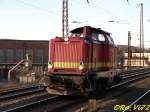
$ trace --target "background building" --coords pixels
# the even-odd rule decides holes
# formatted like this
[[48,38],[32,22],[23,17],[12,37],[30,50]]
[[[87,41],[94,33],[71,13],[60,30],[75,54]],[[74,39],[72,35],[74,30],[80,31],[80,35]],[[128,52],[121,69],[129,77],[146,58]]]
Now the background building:
[[44,60],[44,63],[47,63],[48,55],[48,41],[38,40],[39,41],[31,40],[15,40],[1,39],[0,42],[0,63],[16,63],[22,59],[24,58],[26,53],[30,54],[32,59],[33,63],[42,63]]
[[43,66],[45,70],[47,68],[48,56],[48,45],[49,41],[43,40],[16,40],[4,39],[0,39],[0,75],[1,77],[5,77],[5,75],[7,75],[9,69],[16,64],[16,63],[25,58],[25,54],[27,53],[30,54],[32,60],[33,66],[36,69],[43,69]]
[[[132,56],[130,60],[128,58],[128,53],[124,53],[125,58],[124,63],[124,67],[128,67],[132,68],[139,67],[149,67],[150,65],[150,53],[143,53],[145,54],[141,53],[142,54],[138,53],[132,53]],[[141,54],[141,59],[140,57]],[[144,54],[144,58],[143,56]]]

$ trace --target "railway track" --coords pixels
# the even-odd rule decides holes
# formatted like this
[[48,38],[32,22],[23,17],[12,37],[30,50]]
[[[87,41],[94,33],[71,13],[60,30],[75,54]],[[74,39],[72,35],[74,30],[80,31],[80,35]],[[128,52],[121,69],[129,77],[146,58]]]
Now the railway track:
[[141,69],[136,69],[122,72],[121,75],[122,76],[124,77],[129,76],[135,75],[137,72],[137,74],[141,73],[145,71],[150,71],[150,68],[139,68]]
[[134,73],[137,73],[144,70],[149,70],[150,68],[137,68],[139,69],[135,69],[124,71],[123,70],[122,75],[126,75]]
[[133,70],[129,72],[130,71],[126,72],[128,71],[122,73],[122,75],[120,75],[124,78],[122,79],[127,79],[138,76],[139,75],[143,74],[143,72],[146,73],[146,72],[150,72],[150,68],[144,68],[146,69],[142,68],[144,69],[139,69]]
[[[141,73],[130,76],[123,78],[123,81],[121,83],[114,85],[110,87],[111,89],[116,88],[122,86],[124,86],[126,84],[131,83],[138,80],[148,77],[150,77],[150,71],[146,71],[146,72]],[[131,80],[131,78],[132,78],[132,79]],[[124,80],[125,79],[127,80]]]
[[[78,98],[74,99],[68,99],[68,100],[60,98],[61,97],[55,96],[48,96],[43,99],[40,99],[40,98],[37,100],[22,104],[22,105],[7,109],[1,112],[16,112],[21,110],[23,112],[39,112],[37,111],[41,109],[37,106],[39,105],[42,107],[41,105],[46,106],[45,108],[43,106],[43,110],[44,109],[47,108],[47,112],[52,112],[59,111],[61,109],[65,109],[65,111],[64,112],[70,108],[71,109],[75,105],[83,104],[83,103],[87,102],[88,99],[82,98],[76,99]],[[150,76],[150,74],[149,76],[150,71],[148,72],[149,71],[143,72],[143,71],[139,74],[137,74],[137,71],[135,76],[130,76],[132,77],[125,78],[126,80],[116,85],[112,86],[110,90],[106,91],[107,92],[115,89],[119,87],[121,87],[125,85],[133,82]],[[102,101],[106,101],[105,96],[109,94],[106,94],[102,97],[101,97],[102,99],[97,103],[100,103]],[[86,107],[85,109],[87,109],[87,104]],[[105,98],[103,100],[103,97]],[[32,106],[32,110],[31,108]],[[127,80],[128,79],[130,80]]]
[[10,88],[5,90],[1,90],[0,93],[0,95],[6,95],[6,94],[18,92],[23,90],[27,90],[37,88],[39,87],[36,85],[32,85],[28,86],[18,87],[20,88],[16,87],[18,88]]
[[[76,101],[71,98],[72,99],[66,99],[61,97],[55,96],[51,96],[46,93],[48,92],[44,92],[44,89],[42,88],[38,88],[38,86],[31,86],[33,87],[28,87],[17,89],[5,91],[1,91],[0,94],[1,94],[0,99],[0,111],[3,112],[13,112],[22,111],[26,111],[26,109],[30,109],[29,110],[35,106],[40,105],[45,105],[47,103],[53,105],[51,108],[51,109],[52,110],[48,109],[50,111],[54,111],[54,110],[56,111],[60,109],[65,106],[76,104],[76,103],[80,101],[77,101],[78,99]],[[37,97],[32,100],[29,98],[30,100],[27,101],[25,97],[28,97],[29,95],[33,95],[37,93],[40,93],[38,92],[43,92],[44,94],[39,97],[40,96],[35,96]],[[19,102],[15,102],[13,101],[17,99],[21,100]],[[26,100],[22,102],[22,98],[21,98],[22,97]],[[60,105],[55,105],[55,104],[59,104]],[[12,103],[10,103],[11,101],[12,99]]]
[[[122,88],[124,89],[118,91],[118,93],[116,92],[117,93],[113,96],[114,95],[108,95],[109,98],[106,98],[98,100],[98,108],[100,108],[100,111],[99,112],[103,111],[104,112],[119,111],[124,112],[133,111],[128,109],[129,107],[132,108],[133,108],[133,105],[140,103],[143,99],[144,101],[144,97],[150,93],[150,90],[145,90],[146,87],[135,87],[139,84],[137,82],[142,80],[139,79],[148,78],[150,75],[149,73],[148,75],[145,71],[146,75],[142,74],[140,74],[144,76],[137,77],[133,79],[131,79],[128,81],[126,81],[117,85],[113,86],[112,85],[112,90],[117,89],[115,88],[121,87],[122,83],[124,85],[128,84],[131,85],[126,88]],[[116,104],[118,106],[117,110],[113,110],[113,108],[115,105]],[[113,102],[111,107],[112,110],[111,111],[109,106],[108,106],[110,102]],[[120,102],[116,103],[116,99],[121,100]],[[135,84],[130,82],[134,82],[135,80]],[[145,82],[146,81],[141,82],[144,84]],[[106,106],[106,107],[104,106],[105,104]],[[133,103],[128,103],[131,102]],[[125,108],[126,105],[126,110]]]
[[[130,107],[130,108],[142,101],[147,95],[150,94],[150,90],[148,90],[141,95],[134,101],[131,104],[128,105],[128,107]],[[121,112],[128,112],[129,111],[129,108],[126,108],[124,111]],[[149,109],[150,112],[150,108],[147,108],[147,109]],[[141,110],[141,111],[144,111],[144,110]],[[134,109],[132,108],[132,109]],[[137,108],[136,109],[137,109]],[[146,108],[145,108],[146,109]],[[133,110],[134,111],[134,110]],[[138,111],[138,110],[137,110]]]
[[37,97],[42,95],[46,95],[48,93],[43,89],[45,88],[39,88],[39,87],[35,85],[33,86],[28,86],[26,87],[13,89],[9,90],[1,91],[0,94],[0,111],[5,110],[3,109],[9,107],[9,106],[14,104],[19,103],[27,99],[29,99],[33,97]]
[[[102,93],[103,95],[99,97],[97,97],[93,98],[97,100],[98,108],[98,109],[101,108],[103,108],[103,104],[104,102],[108,102],[108,100],[113,96],[108,93],[110,93],[114,94],[112,93],[116,91],[113,91],[121,88],[119,87],[124,87],[125,85],[133,83],[141,79],[143,79],[149,77],[150,77],[150,70],[149,72],[148,71],[144,72],[140,72],[138,75],[136,71],[135,74],[136,72],[135,76],[132,76],[124,79],[127,79],[122,82],[118,84],[111,86],[109,90],[107,91],[105,92],[107,93]],[[74,112],[84,112],[88,111],[88,107],[87,103],[84,103],[84,106],[82,103],[82,106],[77,108],[77,109],[74,110]],[[137,103],[143,99],[149,92],[150,94],[150,90],[149,90],[142,95],[136,100],[132,103],[130,105],[132,104],[133,105]],[[126,93],[126,90],[122,90],[120,93],[116,93],[115,96],[120,96],[124,94],[125,91]],[[102,109],[98,112],[104,111],[102,112],[106,112]],[[111,112],[112,110],[106,110],[109,112],[109,111]],[[127,112],[127,111],[128,110],[124,111]],[[67,112],[69,112],[68,110]]]
[[63,109],[68,108],[70,106],[76,105],[78,103],[83,101],[84,100],[86,99],[82,99],[82,100],[78,98],[69,97],[68,99],[68,97],[56,96],[52,96],[50,97],[45,97],[44,99],[36,100],[32,102],[29,102],[19,106],[12,108],[2,111],[3,112],[21,112],[19,111],[24,112],[39,112],[43,111],[50,112],[58,112]]
[[1,91],[0,94],[0,100],[1,104],[3,100],[4,101],[12,99],[23,96],[36,93],[39,92],[44,91],[44,88],[39,88],[38,86],[34,85],[35,86],[31,86],[20,88],[9,90]]
[[29,89],[28,87],[27,91],[25,88],[25,90],[23,89],[19,90],[16,92],[12,91],[14,92],[5,94],[3,93],[4,94],[0,96],[0,102],[12,99],[19,97],[28,95],[33,94],[35,93],[44,91],[44,89],[42,88],[33,88],[35,89],[31,88]]
[[26,108],[28,108],[28,109],[36,105],[41,104],[46,102],[53,101],[59,98],[56,96],[52,97],[47,97],[43,99],[38,100],[33,102],[29,102],[19,106],[8,109],[7,109],[1,112],[12,112],[23,111],[21,112],[25,111]]

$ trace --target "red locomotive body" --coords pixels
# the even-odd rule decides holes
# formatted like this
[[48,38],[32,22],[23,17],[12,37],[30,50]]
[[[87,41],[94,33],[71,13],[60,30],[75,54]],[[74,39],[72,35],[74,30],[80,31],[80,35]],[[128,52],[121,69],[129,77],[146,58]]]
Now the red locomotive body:
[[49,72],[55,74],[60,74],[60,75],[64,74],[68,74],[72,75],[73,74],[77,75],[81,75],[85,73],[83,71],[78,69],[79,66],[81,61],[84,59],[84,51],[83,53],[84,40],[77,37],[78,38],[71,38],[67,41],[63,41],[65,40],[62,38],[57,37],[53,40],[51,40],[49,48],[50,48],[50,55],[49,60],[50,66],[53,66],[49,68]]
[[49,44],[49,55],[48,70],[50,74],[49,77],[50,78],[48,88],[47,86],[47,91],[52,94],[67,95],[71,93],[75,90],[81,93],[85,93],[88,90],[98,90],[102,88],[106,88],[109,85],[113,83],[118,81],[119,72],[115,70],[116,66],[116,61],[115,57],[116,51],[115,52],[116,47],[114,44],[113,40],[108,32],[95,28],[88,26],[83,27],[77,28],[71,31],[71,36],[69,37],[64,38],[60,37],[56,37],[56,38],[51,40]]

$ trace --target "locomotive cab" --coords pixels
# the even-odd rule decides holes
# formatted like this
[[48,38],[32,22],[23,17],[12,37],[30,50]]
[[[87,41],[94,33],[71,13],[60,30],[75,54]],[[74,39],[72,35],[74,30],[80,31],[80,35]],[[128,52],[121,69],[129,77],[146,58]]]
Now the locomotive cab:
[[116,55],[115,57],[116,50],[115,52],[116,47],[114,44],[113,40],[108,32],[104,31],[99,28],[94,28],[90,26],[86,26],[84,27],[80,27],[75,29],[71,31],[71,34],[67,39],[63,37],[57,37],[53,39],[49,42],[49,59],[48,64],[49,80],[47,90],[50,94],[65,95],[72,94],[72,90],[81,93],[85,92],[87,90],[92,90],[96,89],[102,86],[98,86],[100,85],[107,85],[107,83],[111,82],[111,84],[114,80],[112,79],[116,76],[117,72],[113,70],[116,68]]
[[84,38],[88,40],[91,40],[92,43],[92,41],[96,41],[96,40],[100,42],[104,42],[107,43],[107,42],[111,44],[114,44],[113,40],[110,35],[111,34],[105,31],[101,30],[101,28],[91,28],[90,26],[86,26],[84,27],[77,28],[71,31],[71,37],[70,35],[71,39],[73,37],[77,37]]

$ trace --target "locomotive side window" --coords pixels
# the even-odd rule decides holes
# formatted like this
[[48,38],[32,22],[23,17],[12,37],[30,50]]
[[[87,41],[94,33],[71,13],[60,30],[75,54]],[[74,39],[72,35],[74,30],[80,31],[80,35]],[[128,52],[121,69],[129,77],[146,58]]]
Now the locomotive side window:
[[103,34],[99,34],[98,36],[98,40],[101,41],[105,41],[105,38]]
[[105,39],[105,38],[103,34],[93,33],[92,34],[92,40],[101,41],[103,41],[104,43]]
[[109,35],[107,35],[108,40],[110,44],[114,44],[114,42],[111,36]]
[[92,33],[92,40],[98,40],[98,34],[96,33]]
[[73,33],[72,36],[75,37],[83,37],[83,33]]

